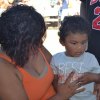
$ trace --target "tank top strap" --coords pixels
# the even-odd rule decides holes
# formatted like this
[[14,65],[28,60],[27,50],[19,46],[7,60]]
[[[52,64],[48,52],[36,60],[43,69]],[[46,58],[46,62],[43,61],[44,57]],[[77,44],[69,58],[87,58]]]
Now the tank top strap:
[[1,53],[0,54],[0,58],[1,58],[13,64],[14,64],[14,61],[13,61],[7,56]]
[[[0,54],[0,58],[1,58],[13,64],[15,64],[15,62],[9,57],[1,53]],[[40,48],[38,49],[40,53],[45,61],[47,65],[47,66],[51,66],[50,65],[47,60],[41,49]]]
[[47,65],[47,66],[51,66],[50,65],[47,60],[41,49],[40,48],[38,49],[40,53],[45,61]]

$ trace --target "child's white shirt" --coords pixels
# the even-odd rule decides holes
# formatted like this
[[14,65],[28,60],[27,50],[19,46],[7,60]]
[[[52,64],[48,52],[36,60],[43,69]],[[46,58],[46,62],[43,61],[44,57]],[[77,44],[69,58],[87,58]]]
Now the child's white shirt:
[[[73,69],[76,73],[73,78],[74,81],[76,77],[76,80],[78,76],[85,72],[100,73],[100,67],[98,62],[94,55],[90,53],[86,52],[85,52],[79,57],[70,57],[65,55],[65,52],[60,52],[62,53],[58,53],[53,56],[51,61],[51,65],[53,69],[54,73],[54,74],[58,74],[59,75],[61,79],[60,78],[59,83],[63,83],[66,79],[69,73],[73,71]],[[93,82],[91,83],[90,83],[84,86],[86,90],[83,92],[75,94],[70,100],[96,100],[96,96],[94,94],[93,96],[94,84]]]

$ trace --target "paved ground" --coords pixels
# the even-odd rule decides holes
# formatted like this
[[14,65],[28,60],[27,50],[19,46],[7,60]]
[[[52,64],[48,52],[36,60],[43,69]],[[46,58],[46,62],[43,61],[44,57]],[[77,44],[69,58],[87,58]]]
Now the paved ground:
[[64,47],[59,43],[58,30],[56,29],[48,29],[47,32],[47,36],[45,41],[44,42],[44,46],[52,53],[50,54],[54,54],[58,52],[64,51]]

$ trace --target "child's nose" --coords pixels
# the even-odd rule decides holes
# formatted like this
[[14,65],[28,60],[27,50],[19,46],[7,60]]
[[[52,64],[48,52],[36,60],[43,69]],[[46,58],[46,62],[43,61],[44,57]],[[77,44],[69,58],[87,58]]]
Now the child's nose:
[[80,43],[78,46],[78,49],[81,49],[82,47],[82,45]]
[[80,51],[83,51],[83,45],[79,44],[81,45],[78,45],[77,49]]

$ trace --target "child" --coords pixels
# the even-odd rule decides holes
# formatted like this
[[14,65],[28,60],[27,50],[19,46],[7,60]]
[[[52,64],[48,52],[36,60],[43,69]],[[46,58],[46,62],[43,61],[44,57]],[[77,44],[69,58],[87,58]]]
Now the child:
[[[90,32],[90,28],[88,22],[86,21],[82,18],[78,16],[68,16],[70,17],[65,17],[61,25],[59,33],[60,41],[60,43],[64,46],[65,46],[66,51],[64,52],[58,53],[53,56],[51,62],[52,67],[54,71],[55,76],[54,80],[55,84],[54,85],[62,83],[65,81],[69,73],[74,70],[75,72],[75,73],[71,82],[73,82],[73,80],[76,80],[81,77],[81,82],[84,81],[83,83],[87,82],[85,81],[87,80],[89,84],[83,86],[85,89],[86,90],[80,93],[76,94],[69,99],[72,100],[96,100],[96,96],[93,93],[94,87],[94,83],[96,79],[98,80],[98,78],[97,78],[99,75],[94,73],[98,73],[100,72],[100,68],[98,63],[94,55],[90,53],[86,52],[88,43],[88,37]],[[82,74],[88,72],[89,72],[88,75],[89,75],[89,79],[87,78],[86,80],[82,80],[86,75]],[[59,78],[58,83],[56,82],[57,78],[57,75]],[[92,83],[89,83],[90,82]]]

